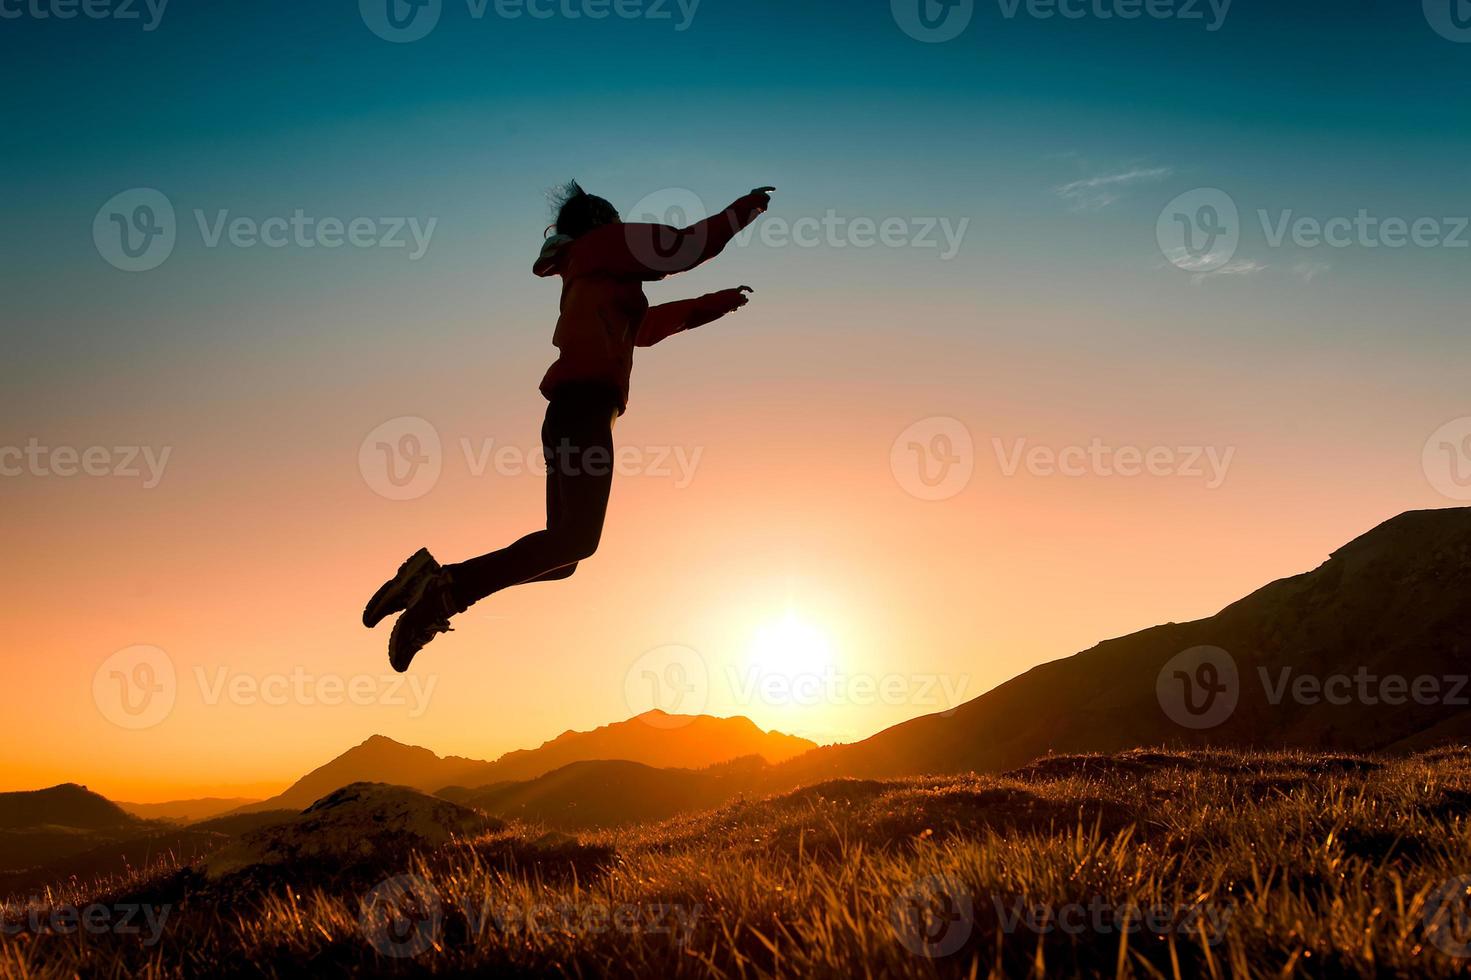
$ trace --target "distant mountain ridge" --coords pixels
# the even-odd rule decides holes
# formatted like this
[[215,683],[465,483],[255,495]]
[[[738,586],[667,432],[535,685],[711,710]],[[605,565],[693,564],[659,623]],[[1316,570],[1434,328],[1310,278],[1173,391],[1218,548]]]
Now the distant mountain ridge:
[[760,758],[749,758],[701,770],[658,768],[635,762],[616,760],[579,761],[526,781],[496,783],[473,791],[454,786],[440,791],[437,796],[504,818],[543,824],[566,832],[660,821],[679,814],[716,807],[740,795],[760,792],[770,768]]
[[[1399,752],[1471,737],[1470,689],[1461,689],[1459,704],[1450,697],[1455,681],[1443,683],[1441,703],[1316,703],[1295,697],[1281,680],[1305,676],[1321,680],[1338,675],[1462,678],[1471,670],[1471,507],[1402,513],[1338,549],[1316,570],[1271,583],[1204,620],[1158,626],[1100,644],[1072,657],[1040,665],[959,707],[948,716],[930,715],[899,724],[860,742],[819,749],[780,767],[773,777],[784,786],[837,775],[862,777],[1013,769],[1050,753],[1112,753],[1140,746],[1168,745]],[[1162,706],[1176,679],[1160,675],[1175,656],[1202,645],[1225,651],[1235,672],[1235,708],[1216,724],[1196,729],[1172,721]]]
[[0,830],[17,830],[56,826],[92,831],[122,829],[138,823],[138,819],[129,814],[116,804],[80,785],[68,783],[40,790],[0,793]]
[[143,819],[190,823],[201,821],[255,803],[253,798],[201,798],[157,803],[136,803],[117,801],[117,805],[130,814]]
[[455,757],[442,758],[426,748],[407,745],[376,735],[301,778],[280,795],[230,811],[239,814],[284,809],[301,810],[341,787],[358,782],[383,782],[433,793],[452,785],[471,789],[493,784],[531,780],[573,763],[608,760],[632,762],[655,768],[699,769],[754,755],[772,763],[784,762],[816,747],[814,742],[791,735],[764,731],[745,717],[720,718],[702,715],[671,715],[656,709],[628,720],[605,725],[588,732],[568,731],[534,749],[512,751],[491,762]]

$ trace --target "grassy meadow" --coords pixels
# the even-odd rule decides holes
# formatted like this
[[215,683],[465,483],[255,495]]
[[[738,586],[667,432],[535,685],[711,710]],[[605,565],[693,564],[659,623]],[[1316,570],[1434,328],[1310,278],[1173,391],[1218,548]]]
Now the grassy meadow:
[[1218,977],[1461,976],[1471,967],[1467,894],[1471,872],[1471,750],[1454,749],[1397,759],[1318,754],[1138,751],[1115,756],[1048,757],[1007,775],[835,781],[657,824],[571,836],[517,823],[398,863],[220,881],[165,861],[117,880],[70,885],[5,908],[0,977],[156,977],[314,974],[704,977]]

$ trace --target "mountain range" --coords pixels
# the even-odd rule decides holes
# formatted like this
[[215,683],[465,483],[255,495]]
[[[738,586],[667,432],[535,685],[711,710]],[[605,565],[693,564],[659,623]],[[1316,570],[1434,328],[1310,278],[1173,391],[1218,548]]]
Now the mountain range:
[[656,709],[628,720],[606,725],[588,732],[568,731],[535,749],[512,751],[490,762],[452,756],[443,758],[424,748],[407,745],[376,735],[307,775],[275,797],[238,808],[232,812],[245,813],[284,809],[300,810],[340,787],[363,780],[407,786],[432,793],[450,786],[478,787],[535,779],[569,764],[598,760],[623,760],[657,768],[698,769],[753,755],[773,764],[787,761],[816,747],[806,739],[760,729],[747,718],[671,715]]
[[[1314,571],[1275,581],[1203,620],[1156,626],[1036,667],[947,713],[914,718],[857,743],[819,748],[804,739],[762,730],[746,718],[648,714],[585,732],[567,732],[537,747],[485,761],[449,756],[375,735],[298,780],[279,796],[219,812],[232,801],[187,801],[131,812],[75,784],[26,793],[0,793],[0,868],[28,883],[61,873],[66,859],[105,869],[185,833],[173,845],[186,850],[290,818],[350,783],[375,782],[406,786],[495,816],[517,818],[571,830],[641,823],[840,776],[869,778],[1015,769],[1050,754],[1113,753],[1140,746],[1284,748],[1404,753],[1471,737],[1471,689],[1471,507],[1403,513],[1341,547]],[[194,813],[212,817],[182,830],[165,823]]]

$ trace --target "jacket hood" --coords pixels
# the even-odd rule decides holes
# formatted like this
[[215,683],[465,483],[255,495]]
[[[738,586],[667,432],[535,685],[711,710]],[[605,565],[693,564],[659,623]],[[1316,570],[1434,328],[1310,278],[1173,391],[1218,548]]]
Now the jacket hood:
[[572,237],[564,235],[554,235],[546,240],[533,267],[534,274],[540,277],[548,277],[560,274],[565,270],[565,265],[569,251],[569,246],[575,241]]

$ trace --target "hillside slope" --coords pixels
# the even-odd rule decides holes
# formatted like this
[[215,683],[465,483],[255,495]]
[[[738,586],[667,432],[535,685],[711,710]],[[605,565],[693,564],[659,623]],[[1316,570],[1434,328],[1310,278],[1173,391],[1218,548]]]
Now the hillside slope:
[[[1274,582],[1202,621],[1163,625],[1104,642],[1083,653],[1036,667],[955,710],[949,717],[929,715],[892,727],[862,742],[817,750],[780,768],[778,779],[788,785],[834,775],[870,776],[1011,769],[1047,753],[1115,752],[1146,745],[1280,747],[1357,751],[1407,751],[1471,736],[1471,690],[1463,682],[1471,667],[1471,507],[1403,513],[1337,550],[1327,562],[1312,572]],[[1193,729],[1172,719],[1163,705],[1189,697],[1199,706],[1211,704],[1201,684],[1235,687],[1236,707],[1215,725]],[[1236,670],[1234,686],[1224,672],[1202,673],[1200,664],[1171,664],[1172,658],[1200,645],[1222,649]],[[1404,678],[1406,690],[1420,678],[1434,678],[1439,693],[1429,704],[1380,684],[1390,675]],[[1342,674],[1330,691],[1341,704],[1329,703],[1322,692],[1297,697],[1294,687],[1304,675],[1321,683]]]

